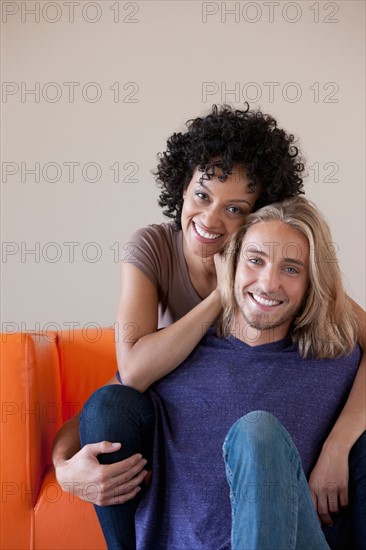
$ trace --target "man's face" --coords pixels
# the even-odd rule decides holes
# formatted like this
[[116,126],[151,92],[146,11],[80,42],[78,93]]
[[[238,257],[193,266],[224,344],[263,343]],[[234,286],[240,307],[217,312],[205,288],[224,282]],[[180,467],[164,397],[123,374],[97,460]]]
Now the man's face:
[[309,242],[303,234],[286,224],[274,221],[256,223],[249,229],[244,238],[236,271],[234,292],[237,305],[235,316],[235,323],[241,327],[239,338],[251,345],[256,345],[276,341],[285,337],[293,320],[301,307],[309,284]]

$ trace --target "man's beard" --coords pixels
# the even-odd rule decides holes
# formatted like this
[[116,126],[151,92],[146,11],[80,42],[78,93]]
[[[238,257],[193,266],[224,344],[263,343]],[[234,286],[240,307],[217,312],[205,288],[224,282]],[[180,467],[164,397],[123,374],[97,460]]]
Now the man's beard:
[[254,329],[259,330],[263,330],[274,329],[281,326],[285,323],[291,319],[291,323],[295,317],[295,314],[291,317],[287,316],[281,317],[272,322],[270,319],[270,315],[265,313],[257,315],[257,318],[249,318],[246,314],[244,308],[238,307],[244,320],[248,326]]

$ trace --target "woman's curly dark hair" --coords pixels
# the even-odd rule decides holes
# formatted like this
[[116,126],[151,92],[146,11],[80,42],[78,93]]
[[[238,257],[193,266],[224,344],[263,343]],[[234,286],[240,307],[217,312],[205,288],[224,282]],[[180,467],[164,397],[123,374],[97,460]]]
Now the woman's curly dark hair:
[[192,178],[194,170],[198,167],[204,174],[202,179],[210,179],[214,174],[218,158],[220,167],[220,180],[225,181],[232,171],[233,165],[237,163],[243,165],[251,182],[261,184],[261,194],[255,205],[256,209],[276,201],[303,193],[303,184],[300,175],[304,168],[298,149],[294,144],[294,136],[277,127],[277,122],[274,118],[259,111],[250,111],[248,103],[245,110],[235,110],[228,105],[213,105],[211,112],[206,117],[189,120],[186,124],[188,130],[183,133],[175,133],[167,140],[167,150],[159,155],[159,163],[154,174],[162,190],[159,199],[159,205],[166,208],[163,213],[174,220],[176,228],[181,229],[181,214],[183,203],[183,191]]

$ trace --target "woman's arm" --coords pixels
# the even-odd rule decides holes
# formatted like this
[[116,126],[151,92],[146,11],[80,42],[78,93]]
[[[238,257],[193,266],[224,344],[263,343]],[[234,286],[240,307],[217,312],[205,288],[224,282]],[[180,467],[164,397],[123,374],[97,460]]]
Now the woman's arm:
[[[221,298],[218,289],[183,318],[164,330],[157,332],[158,314],[158,301],[156,288],[140,270],[126,263],[122,267],[122,278],[121,293],[117,315],[118,329],[116,333],[116,343],[119,368],[124,383],[143,391],[153,382],[178,366],[190,353],[216,318],[221,310]],[[147,472],[144,468],[146,461],[138,454],[111,465],[100,465],[97,459],[98,454],[119,450],[119,444],[114,448],[111,442],[102,442],[80,448],[79,429],[79,419],[76,417],[63,425],[54,442],[53,459],[57,479],[63,489],[95,504],[104,505],[122,503],[134,497]],[[92,500],[84,489],[91,483],[100,485],[98,500]],[[215,261],[220,281],[223,267],[219,256]]]
[[366,312],[350,298],[357,319],[358,331],[358,340],[362,348],[363,352],[357,374],[346,403],[339,417],[324,444],[318,460],[310,476],[309,483],[315,506],[322,521],[327,524],[331,524],[332,520],[329,514],[331,512],[338,512],[340,503],[342,507],[348,505],[348,458],[351,447],[366,429],[366,358],[365,354],[366,346]]
[[156,288],[150,280],[138,268],[131,264],[122,262],[121,273],[122,278],[120,299],[117,312],[116,335],[116,352],[119,371],[124,384],[143,392],[154,382],[167,374],[177,367],[192,351],[207,331],[209,326],[214,323],[221,310],[221,295],[218,287],[206,298],[183,317],[165,329],[157,331],[158,319],[158,297]]

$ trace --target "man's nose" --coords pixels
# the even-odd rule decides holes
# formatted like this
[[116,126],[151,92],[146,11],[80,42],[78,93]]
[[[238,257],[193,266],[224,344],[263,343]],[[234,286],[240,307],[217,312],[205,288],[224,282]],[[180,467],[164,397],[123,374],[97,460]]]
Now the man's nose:
[[280,277],[277,269],[273,264],[269,264],[262,270],[261,277],[261,287],[263,291],[269,294],[278,291],[280,284]]

